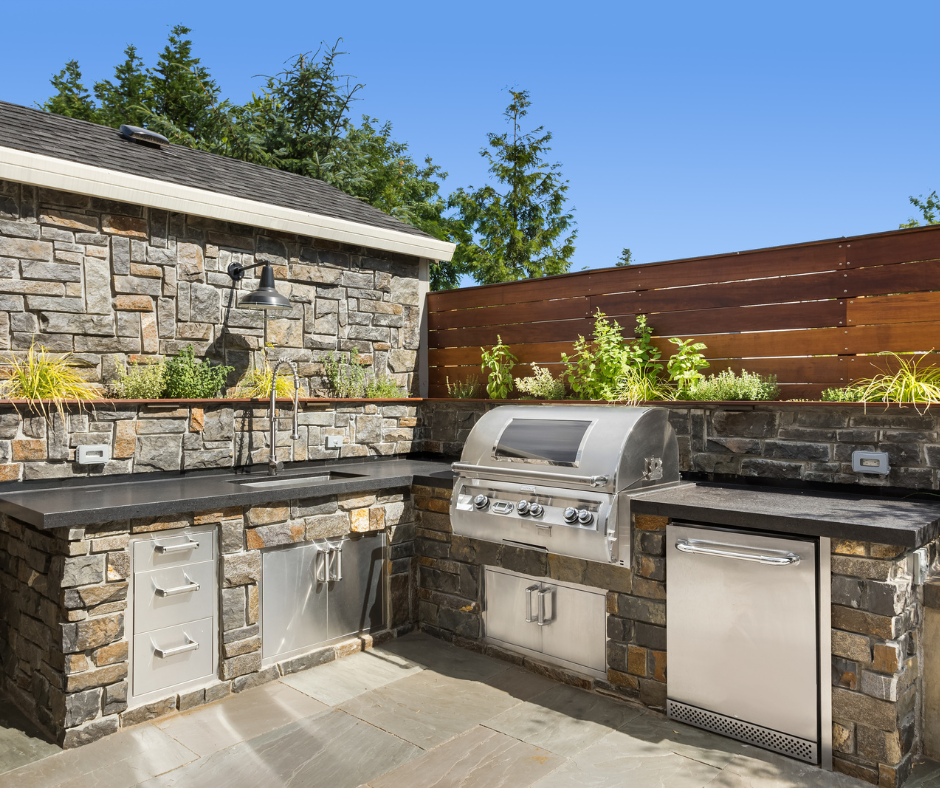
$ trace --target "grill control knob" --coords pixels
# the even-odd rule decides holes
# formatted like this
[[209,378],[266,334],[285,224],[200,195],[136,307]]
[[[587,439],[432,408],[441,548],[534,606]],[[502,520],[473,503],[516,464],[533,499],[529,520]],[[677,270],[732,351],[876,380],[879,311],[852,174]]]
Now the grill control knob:
[[480,494],[475,497],[474,501],[474,505],[476,509],[481,510],[486,509],[489,505],[489,500],[487,496]]
[[541,516],[543,513],[543,508],[540,504],[536,503],[532,503],[529,507],[529,512],[532,516],[537,517]]
[[524,500],[520,500],[517,505],[517,510],[520,515],[526,515],[530,513],[530,506],[528,502]]
[[585,509],[582,509],[577,512],[577,518],[579,522],[583,525],[587,525],[593,522],[594,518],[593,514]]
[[572,507],[567,507],[564,512],[564,520],[568,523],[573,523],[577,522],[579,515],[578,511]]

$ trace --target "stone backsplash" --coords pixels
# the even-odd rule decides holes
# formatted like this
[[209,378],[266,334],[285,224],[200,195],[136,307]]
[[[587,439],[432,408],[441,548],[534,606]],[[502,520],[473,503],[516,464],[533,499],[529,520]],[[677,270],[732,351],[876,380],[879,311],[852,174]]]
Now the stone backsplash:
[[87,379],[97,383],[114,379],[116,362],[171,355],[192,343],[197,355],[234,366],[232,385],[264,343],[263,313],[236,308],[237,298],[257,287],[260,268],[251,271],[235,286],[226,272],[230,264],[272,263],[279,291],[292,300],[293,311],[268,319],[268,338],[274,356],[296,361],[309,393],[326,392],[319,359],[325,351],[358,349],[377,374],[390,374],[408,391],[418,392],[414,375],[420,332],[419,262],[417,258],[106,200],[0,181],[0,348],[22,353],[35,343],[57,352],[73,352]]
[[[225,468],[266,462],[270,440],[269,408],[260,402],[192,404],[127,404],[119,403],[70,408],[63,418],[54,409],[49,419],[12,410],[0,411],[0,482],[147,472]],[[411,452],[417,416],[417,404],[380,402],[368,403],[306,402],[299,407],[299,440],[291,440],[290,404],[279,402],[276,458],[283,462],[399,454]],[[105,444],[111,446],[112,460],[102,465],[81,465],[75,460],[78,445]],[[326,436],[338,436],[343,440],[340,449],[325,449]]]
[[[681,470],[723,481],[739,477],[919,489],[940,489],[940,411],[934,408],[920,412],[912,407],[856,406],[817,406],[794,403],[741,403],[689,404],[668,402],[651,404],[668,408],[678,438]],[[470,430],[484,412],[505,403],[457,400],[430,400],[421,404],[416,440],[416,449],[459,456]],[[852,472],[852,452],[856,450],[884,452],[889,456],[890,474],[883,476]],[[543,404],[534,400],[511,403],[539,407]]]

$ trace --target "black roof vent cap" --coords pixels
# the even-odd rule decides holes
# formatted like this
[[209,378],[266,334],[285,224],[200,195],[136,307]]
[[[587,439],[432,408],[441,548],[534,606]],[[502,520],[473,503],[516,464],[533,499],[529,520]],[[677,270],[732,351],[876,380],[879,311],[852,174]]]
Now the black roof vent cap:
[[162,135],[144,128],[130,125],[121,125],[119,130],[122,136],[128,139],[149,144],[158,147],[168,146],[170,144],[168,139]]

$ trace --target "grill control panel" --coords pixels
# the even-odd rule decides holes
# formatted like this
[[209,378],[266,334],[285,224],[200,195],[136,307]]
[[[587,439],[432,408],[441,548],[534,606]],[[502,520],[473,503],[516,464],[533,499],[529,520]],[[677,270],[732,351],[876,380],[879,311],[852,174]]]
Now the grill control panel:
[[597,501],[578,500],[545,495],[537,495],[528,499],[510,500],[507,491],[473,488],[468,485],[458,494],[456,505],[458,510],[477,511],[527,521],[539,526],[549,528],[555,525],[587,530],[598,530],[599,523],[600,505]]

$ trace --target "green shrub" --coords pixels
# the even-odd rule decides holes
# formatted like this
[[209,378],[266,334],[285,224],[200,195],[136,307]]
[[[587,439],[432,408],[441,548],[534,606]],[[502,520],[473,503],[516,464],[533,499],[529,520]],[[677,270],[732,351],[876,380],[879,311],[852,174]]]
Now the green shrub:
[[531,398],[540,398],[550,400],[559,400],[564,399],[566,393],[564,383],[560,380],[553,378],[549,370],[532,363],[531,365],[533,373],[531,377],[516,378],[514,382],[516,389]]
[[927,353],[921,354],[916,360],[913,356],[905,357],[895,353],[885,353],[893,358],[897,368],[895,372],[887,370],[870,379],[859,381],[851,388],[861,389],[859,401],[868,402],[927,404],[927,406],[940,403],[940,367],[932,364],[922,365],[928,357]]
[[481,384],[477,376],[472,376],[463,381],[457,381],[451,385],[448,377],[445,378],[448,397],[464,399],[473,399],[480,398],[481,390]]
[[627,367],[614,389],[608,391],[605,398],[611,401],[623,402],[632,405],[643,402],[673,399],[676,391],[667,383],[657,376],[649,374],[641,368],[635,367]]
[[165,362],[161,359],[149,362],[130,362],[126,368],[116,360],[116,366],[119,378],[111,385],[109,393],[116,398],[123,399],[158,399],[163,396],[165,387]]
[[100,396],[99,391],[84,380],[75,370],[69,353],[52,354],[42,345],[36,353],[35,345],[31,345],[25,357],[19,357],[11,353],[4,358],[0,367],[0,399],[23,399],[28,401],[28,408],[33,412],[39,412],[48,423],[50,415],[43,400],[51,401],[63,419],[65,414],[63,403],[68,400],[94,400]]
[[212,364],[208,361],[195,359],[193,346],[189,345],[165,364],[164,376],[165,388],[162,396],[172,399],[206,399],[216,397],[225,384],[228,375],[234,368],[229,366]]
[[[565,367],[562,378],[576,399],[587,400],[606,399],[608,394],[616,389],[618,380],[623,374],[625,367],[632,363],[649,363],[650,348],[637,348],[631,355],[625,346],[621,327],[616,320],[609,321],[604,313],[598,309],[595,315],[594,329],[590,340],[580,335],[575,343],[573,356],[562,353],[561,360]],[[641,328],[646,329],[645,318],[637,328],[639,336]]]
[[496,345],[490,350],[481,347],[482,359],[481,371],[488,376],[486,390],[490,399],[505,399],[513,389],[513,381],[512,370],[517,361],[516,357],[511,353],[509,347],[502,344],[501,338],[498,334]]
[[669,339],[669,342],[676,345],[677,349],[667,362],[667,368],[670,382],[674,384],[680,394],[703,380],[704,376],[699,370],[710,366],[700,351],[706,349],[706,344],[690,340],[684,340],[674,337]]
[[776,376],[763,376],[742,370],[739,376],[732,370],[726,370],[716,375],[711,375],[688,388],[680,398],[701,401],[761,401],[776,400],[779,396],[779,388],[776,381]]

